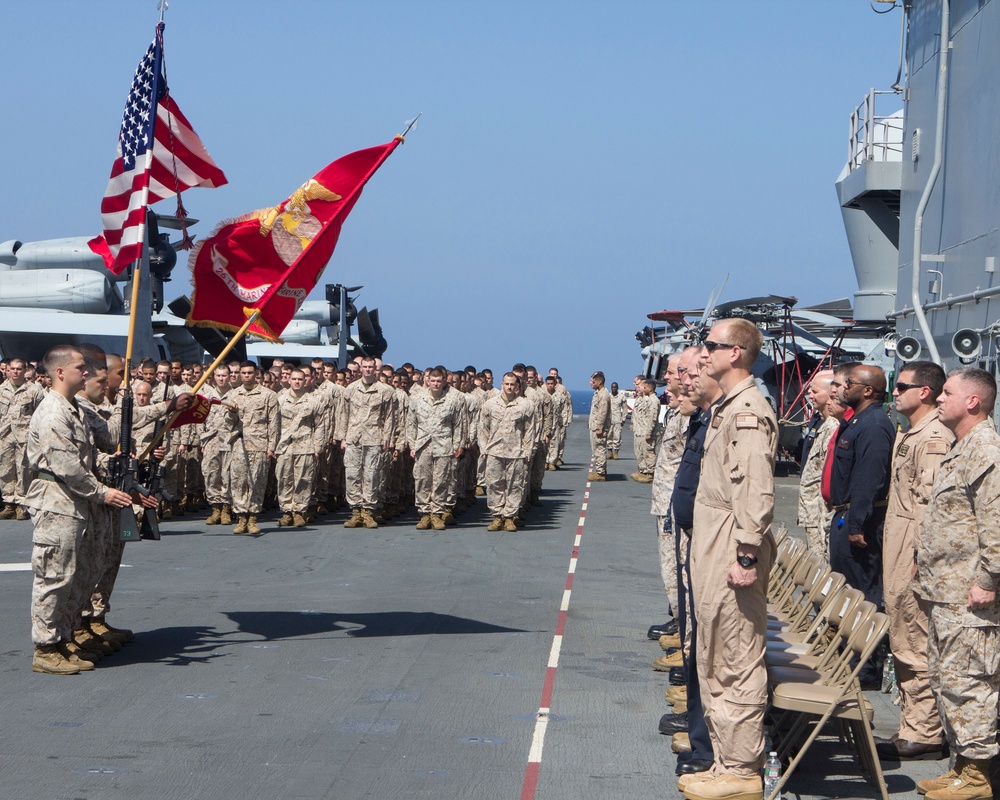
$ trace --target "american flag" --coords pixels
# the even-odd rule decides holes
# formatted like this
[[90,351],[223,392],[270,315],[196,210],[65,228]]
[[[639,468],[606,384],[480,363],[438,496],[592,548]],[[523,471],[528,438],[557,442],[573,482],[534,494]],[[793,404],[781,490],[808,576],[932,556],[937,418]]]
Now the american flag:
[[163,22],[157,25],[156,35],[136,71],[127,100],[119,136],[116,157],[101,206],[103,234],[89,242],[91,249],[103,257],[109,270],[117,275],[142,256],[147,206],[196,186],[211,188],[223,185],[228,181],[205,149],[201,141],[168,93],[162,62],[163,50]]

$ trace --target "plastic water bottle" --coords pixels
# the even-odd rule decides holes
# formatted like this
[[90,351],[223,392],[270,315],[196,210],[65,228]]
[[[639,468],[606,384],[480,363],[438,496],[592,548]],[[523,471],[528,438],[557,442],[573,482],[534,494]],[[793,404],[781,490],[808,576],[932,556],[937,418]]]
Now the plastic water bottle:
[[[764,800],[767,800],[779,782],[781,775],[781,763],[775,751],[771,751],[764,766]],[[780,794],[772,800],[781,800]]]
[[890,693],[894,682],[894,666],[892,653],[887,655],[883,665],[883,671],[881,689],[881,693]]
[[[896,705],[901,705],[901,699],[894,666],[894,661],[890,661],[890,686],[889,693],[893,703]],[[889,659],[893,658],[890,654]]]

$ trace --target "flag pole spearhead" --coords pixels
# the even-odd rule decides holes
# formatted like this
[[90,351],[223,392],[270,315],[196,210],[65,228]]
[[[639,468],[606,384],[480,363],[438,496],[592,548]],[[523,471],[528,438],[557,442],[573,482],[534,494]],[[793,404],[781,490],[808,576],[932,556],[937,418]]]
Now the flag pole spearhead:
[[405,142],[405,138],[411,130],[415,128],[423,112],[419,112],[417,116],[410,120],[406,121],[406,126],[403,132],[397,135],[401,142]]

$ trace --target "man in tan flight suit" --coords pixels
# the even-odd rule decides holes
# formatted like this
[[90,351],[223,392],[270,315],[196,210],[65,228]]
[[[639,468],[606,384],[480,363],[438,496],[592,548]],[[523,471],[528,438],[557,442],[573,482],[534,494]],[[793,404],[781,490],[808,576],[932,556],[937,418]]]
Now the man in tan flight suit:
[[29,487],[24,504],[31,512],[34,527],[32,561],[34,575],[31,600],[32,638],[35,646],[32,671],[53,674],[73,674],[94,668],[92,662],[78,657],[69,649],[72,645],[74,615],[73,600],[77,578],[77,559],[90,522],[90,501],[125,509],[133,500],[128,494],[103,485],[94,474],[94,439],[75,397],[84,388],[88,374],[83,355],[71,346],[58,346],[48,351],[43,362],[53,385],[31,418],[26,449],[28,463],[37,475]]
[[225,401],[235,424],[236,436],[230,456],[230,487],[233,498],[233,507],[238,519],[233,534],[260,533],[257,517],[261,510],[267,485],[269,465],[274,458],[280,434],[280,419],[276,394],[257,382],[257,366],[246,360],[240,367],[241,385],[228,393]]
[[771,407],[755,385],[751,369],[761,349],[763,336],[753,323],[739,318],[720,320],[711,329],[706,340],[705,372],[718,382],[725,395],[715,408],[706,439],[694,512],[694,531],[691,541],[691,570],[695,608],[700,632],[696,656],[701,696],[715,759],[713,769],[692,777],[683,790],[688,800],[718,800],[762,793],[760,770],[763,764],[764,718],[767,700],[767,675],[764,660],[767,623],[767,584],[776,549],[770,526],[774,510],[774,467],[778,425]]
[[944,758],[944,736],[928,674],[928,621],[913,590],[912,584],[923,517],[940,464],[954,440],[952,432],[941,423],[936,403],[945,382],[945,373],[941,367],[931,362],[909,362],[899,372],[893,394],[897,412],[908,420],[909,429],[897,433],[893,451],[887,513],[883,536],[883,579],[885,608],[890,620],[889,637],[901,702],[899,728],[891,739],[877,741],[877,750],[882,757],[890,760]]
[[375,359],[365,355],[361,360],[360,369],[361,379],[351,383],[343,393],[337,415],[335,439],[339,441],[343,453],[347,503],[351,506],[352,515],[343,525],[349,528],[361,527],[378,528],[378,523],[374,515],[382,500],[378,493],[382,483],[382,472],[386,467],[386,460],[398,436],[395,429],[397,402],[393,388],[377,379]]
[[605,377],[603,372],[597,371],[590,378],[590,386],[594,391],[589,418],[589,425],[592,454],[592,470],[588,475],[588,481],[606,481],[607,439],[611,424],[611,406],[610,395],[605,386]]
[[527,470],[534,443],[534,410],[530,401],[521,396],[518,377],[511,371],[503,375],[501,392],[484,403],[480,413],[478,436],[480,450],[486,460],[485,476],[487,504],[494,519],[486,530],[515,532],[527,477]]
[[938,400],[939,420],[957,439],[939,465],[918,542],[916,590],[928,619],[928,665],[931,684],[955,766],[939,778],[919,781],[916,788],[930,800],[987,800],[993,796],[990,781],[991,766],[998,754],[997,706],[1000,693],[1000,606],[996,593],[1000,584],[1000,438],[992,423],[997,390],[994,377],[983,369],[963,368],[951,371]]
[[608,450],[608,458],[612,460],[618,460],[621,443],[622,428],[628,413],[627,399],[624,394],[619,392],[619,385],[614,381],[610,386],[611,410],[611,424],[609,429],[607,446]]

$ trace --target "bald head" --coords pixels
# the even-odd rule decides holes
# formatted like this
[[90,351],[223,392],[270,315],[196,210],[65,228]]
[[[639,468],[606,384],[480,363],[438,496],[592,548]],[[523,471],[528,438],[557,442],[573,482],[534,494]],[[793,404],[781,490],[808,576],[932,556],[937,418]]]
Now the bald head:
[[877,399],[880,400],[885,397],[887,384],[884,372],[878,367],[872,365],[860,364],[853,369],[850,376],[852,381],[866,384],[879,394]]

